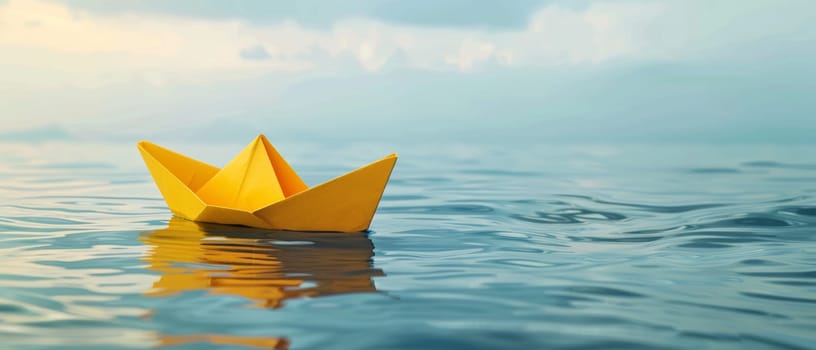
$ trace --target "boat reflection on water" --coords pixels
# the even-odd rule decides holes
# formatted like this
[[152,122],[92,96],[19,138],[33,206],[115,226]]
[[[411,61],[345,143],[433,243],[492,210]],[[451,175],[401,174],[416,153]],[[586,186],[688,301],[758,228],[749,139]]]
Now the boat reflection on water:
[[[166,228],[143,233],[140,240],[151,248],[144,259],[148,264],[147,268],[162,274],[145,295],[160,297],[195,290],[206,290],[213,294],[223,294],[240,296],[252,301],[254,306],[266,308],[280,308],[286,299],[304,297],[318,297],[339,294],[377,292],[372,278],[384,275],[382,271],[372,266],[373,244],[365,233],[345,233],[272,231],[241,227],[197,223],[173,217]],[[230,337],[211,335],[196,335],[187,337],[174,337],[168,343],[178,343],[188,339],[192,342],[208,342],[214,336],[222,342]],[[263,347],[270,346],[268,340]]]
[[383,276],[382,270],[372,268],[373,244],[364,233],[339,233],[272,231],[230,226],[201,224],[173,217],[167,228],[149,232],[141,236],[141,240],[152,248],[146,258],[149,269],[163,273],[146,294],[150,296],[164,296],[192,290],[206,289],[215,294],[228,294],[241,296],[256,302],[256,306],[274,308],[281,307],[283,301],[290,298],[323,296],[348,293],[376,292],[372,277]]
[[181,336],[173,335],[161,335],[158,343],[156,347],[171,347],[193,343],[204,343],[212,345],[226,345],[257,348],[268,349],[288,349],[290,344],[288,340],[284,338],[266,337],[215,335],[185,335]]

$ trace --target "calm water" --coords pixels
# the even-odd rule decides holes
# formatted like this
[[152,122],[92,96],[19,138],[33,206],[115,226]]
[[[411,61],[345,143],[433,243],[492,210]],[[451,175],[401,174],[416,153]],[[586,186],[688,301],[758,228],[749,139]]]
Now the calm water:
[[[280,144],[279,148],[312,185],[396,150],[401,157],[369,234],[272,232],[223,226],[203,226],[172,219],[133,145],[67,143],[30,145],[0,144],[0,348],[21,349],[211,348],[372,349],[672,348],[791,349],[816,348],[816,146],[538,146],[532,147],[447,145],[423,146]],[[221,165],[243,146],[169,145],[195,156]]]

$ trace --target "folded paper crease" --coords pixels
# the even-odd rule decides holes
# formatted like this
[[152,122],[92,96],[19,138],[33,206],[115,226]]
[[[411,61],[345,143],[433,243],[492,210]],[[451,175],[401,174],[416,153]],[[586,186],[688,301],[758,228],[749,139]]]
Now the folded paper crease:
[[137,146],[158,188],[170,209],[175,215],[189,220],[284,230],[357,232],[368,229],[398,156],[393,154],[324,183],[310,188],[263,135],[259,135],[231,161],[221,169],[146,141],[139,142]]

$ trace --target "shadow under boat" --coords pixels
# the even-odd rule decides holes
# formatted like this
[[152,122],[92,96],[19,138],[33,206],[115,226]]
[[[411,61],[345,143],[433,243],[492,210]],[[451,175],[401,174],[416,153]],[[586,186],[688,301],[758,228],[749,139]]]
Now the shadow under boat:
[[214,224],[203,224],[173,217],[166,228],[142,233],[140,240],[151,248],[144,260],[149,264],[146,268],[162,273],[146,296],[166,296],[193,290],[207,290],[211,293],[241,296],[255,302],[255,306],[267,308],[277,308],[282,306],[284,301],[291,298],[314,297],[352,293],[366,293],[377,292],[372,278],[384,276],[384,272],[372,266],[373,244],[365,233],[302,232],[286,231],[273,231]]

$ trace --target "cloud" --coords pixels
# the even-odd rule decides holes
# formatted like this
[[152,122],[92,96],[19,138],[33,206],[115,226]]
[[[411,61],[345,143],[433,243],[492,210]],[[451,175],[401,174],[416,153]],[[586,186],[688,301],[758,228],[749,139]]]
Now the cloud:
[[[488,28],[522,30],[526,27],[531,13],[551,1],[539,0],[490,1],[456,0],[437,1],[433,0],[366,0],[344,1],[308,0],[288,1],[261,1],[177,0],[172,1],[154,0],[119,0],[115,1],[83,0],[59,0],[55,2],[94,14],[115,16],[128,15],[171,16],[218,21],[225,20],[235,20],[264,25],[277,24],[288,21],[295,21],[307,27],[325,30],[331,29],[336,23],[351,19],[365,19],[401,25],[458,28]],[[563,3],[576,3],[576,1],[559,1]]]
[[[808,21],[806,8],[816,9],[811,3],[757,1],[743,6],[712,6],[700,1],[582,1],[580,6],[561,2],[517,1],[475,6],[464,0],[446,2],[374,0],[337,4],[323,1],[287,2],[150,1],[146,0],[100,1],[76,0],[63,3],[40,0],[12,0],[0,5],[0,63],[49,72],[50,81],[101,86],[116,81],[142,79],[157,81],[237,78],[273,72],[336,71],[338,62],[352,62],[344,69],[378,72],[397,54],[402,65],[419,70],[475,72],[486,66],[515,68],[569,65],[589,65],[620,61],[659,62],[722,58],[740,58],[771,54],[779,48],[790,49],[816,37]],[[367,11],[386,11],[397,17],[417,13],[458,21],[503,13],[523,13],[523,25],[511,31],[477,27],[425,26],[409,21],[389,21],[376,16],[358,15]],[[322,12],[345,14],[332,17],[331,27],[314,29],[300,18],[320,18]],[[229,11],[279,19],[261,26]],[[25,84],[40,81],[30,78]]]
[[[631,136],[640,125],[648,125],[640,137],[672,135],[672,129],[693,135],[715,123],[714,130],[749,120],[752,130],[767,129],[769,115],[801,132],[813,129],[807,118],[815,112],[805,92],[813,90],[816,78],[805,69],[814,58],[814,28],[807,16],[816,5],[811,2],[767,2],[760,0],[741,6],[712,5],[699,1],[587,1],[578,6],[549,1],[524,17],[523,25],[514,27],[419,25],[409,21],[384,20],[371,16],[344,15],[319,28],[282,14],[280,20],[259,23],[236,16],[185,15],[171,11],[99,11],[39,0],[0,1],[0,104],[0,128],[58,124],[81,136],[120,138],[160,132],[173,137],[181,128],[215,134],[223,128],[200,126],[233,121],[247,127],[236,127],[228,135],[243,135],[247,129],[276,130],[319,135],[390,135],[395,137],[422,134],[418,127],[433,124],[435,136],[478,137],[484,133],[529,134],[556,139],[592,128],[586,139]],[[182,11],[198,11],[191,4],[166,2]]]
[[249,60],[267,60],[271,58],[271,56],[267,50],[261,45],[257,45],[255,46],[249,47],[241,50],[239,54],[243,58]]
[[[321,11],[339,11],[342,6],[308,2],[298,5],[276,2],[200,2],[132,1],[69,1],[70,7],[58,2],[39,0],[13,0],[0,5],[0,63],[22,70],[2,73],[17,84],[39,84],[100,87],[125,81],[142,80],[162,85],[168,82],[237,79],[278,72],[327,72],[363,70],[378,73],[397,60],[405,67],[417,70],[475,72],[485,69],[538,67],[601,64],[620,61],[682,61],[738,54],[737,50],[754,50],[739,57],[750,57],[759,50],[772,51],[783,42],[790,46],[815,37],[797,29],[808,24],[797,7],[779,6],[787,14],[784,21],[770,15],[775,6],[771,3],[739,7],[708,6],[704,3],[671,1],[582,2],[581,6],[565,5],[560,2],[514,2],[499,9],[492,5],[465,7],[465,1],[453,1],[434,7],[423,1],[398,3],[412,11],[461,20],[496,12],[520,13],[526,8],[523,25],[511,31],[462,26],[422,26],[409,21],[387,21],[375,16],[337,15],[329,28],[315,29],[303,23],[298,17],[319,18]],[[240,16],[218,16],[218,9],[225,6],[254,15],[281,18],[268,24],[258,25]],[[374,9],[391,2],[368,1],[353,5]],[[277,12],[252,6],[284,6],[287,11]],[[700,8],[706,8],[706,16],[720,16],[708,21],[700,20]],[[771,29],[760,32],[753,30],[755,23]],[[718,21],[721,17],[729,22],[726,28]],[[754,45],[758,39],[765,41],[761,47]],[[456,7],[456,11],[445,11],[446,6]],[[388,11],[399,14],[399,7]],[[287,17],[293,11],[301,15]]]
[[[329,30],[316,30],[290,19],[271,25],[259,26],[233,19],[202,19],[193,17],[151,16],[138,12],[104,16],[54,3],[35,0],[13,0],[0,7],[0,17],[4,18],[0,46],[5,62],[80,76],[85,85],[102,79],[101,84],[119,79],[142,79],[146,76],[164,76],[163,80],[200,79],[203,72],[218,79],[219,75],[246,75],[282,71],[319,70],[323,67],[335,67],[331,61],[354,57],[360,67],[373,72],[379,71],[397,52],[406,65],[417,69],[473,71],[487,62],[510,66],[594,63],[624,57],[636,57],[641,51],[637,37],[642,26],[631,25],[656,20],[663,10],[654,5],[641,6],[604,4],[580,9],[551,5],[536,11],[521,31],[485,31],[480,29],[409,26],[361,18],[338,19]],[[152,6],[153,2],[132,2],[134,6]],[[486,9],[473,9],[462,13],[481,13]],[[413,5],[425,12],[429,5]],[[103,7],[109,2],[93,2]],[[161,5],[175,8],[181,5]]]

